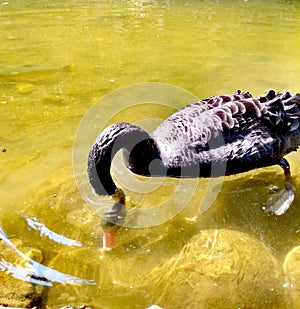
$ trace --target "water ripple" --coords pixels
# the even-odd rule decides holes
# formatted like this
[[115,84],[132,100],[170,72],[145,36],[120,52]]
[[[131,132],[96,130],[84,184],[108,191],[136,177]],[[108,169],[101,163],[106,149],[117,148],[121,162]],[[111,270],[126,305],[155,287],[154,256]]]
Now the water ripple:
[[12,275],[12,277],[32,283],[47,286],[52,286],[54,282],[58,283],[69,284],[84,284],[95,285],[96,283],[92,280],[82,279],[65,274],[38,263],[20,251],[8,238],[4,230],[0,227],[0,239],[8,246],[12,249],[22,258],[26,261],[25,266],[23,267],[6,261],[2,258],[0,262],[0,270]]
[[82,243],[78,241],[71,239],[59,234],[54,232],[49,229],[42,223],[38,222],[36,218],[31,219],[27,217],[24,217],[29,227],[35,230],[40,231],[40,236],[46,235],[44,236],[48,237],[51,240],[64,245],[69,246],[73,246],[82,247]]

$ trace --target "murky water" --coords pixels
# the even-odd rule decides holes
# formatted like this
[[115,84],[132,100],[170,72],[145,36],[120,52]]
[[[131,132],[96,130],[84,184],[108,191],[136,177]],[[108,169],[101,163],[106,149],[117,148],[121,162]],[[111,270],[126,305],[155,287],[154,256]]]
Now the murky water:
[[[164,272],[163,264],[176,255],[193,236],[206,229],[230,229],[248,234],[267,246],[281,264],[291,249],[300,244],[300,218],[299,207],[300,159],[297,153],[288,155],[296,191],[293,207],[282,217],[266,216],[261,209],[274,188],[283,186],[283,174],[278,166],[227,178],[216,200],[206,213],[200,215],[198,210],[207,186],[207,180],[197,182],[195,192],[186,208],[180,215],[158,227],[143,229],[120,229],[116,249],[108,253],[101,252],[101,234],[98,218],[81,198],[72,176],[72,147],[77,128],[85,112],[104,95],[123,86],[144,82],[168,83],[185,89],[200,98],[223,93],[230,93],[240,89],[259,95],[271,88],[280,91],[299,92],[300,78],[300,5],[298,1],[66,1],[1,1],[0,3],[0,136],[1,226],[9,239],[20,239],[25,245],[42,250],[45,276],[52,285],[44,290],[43,305],[53,309],[65,305],[91,304],[96,308],[145,308],[157,300],[155,286],[145,287],[146,278],[155,271]],[[136,109],[126,109],[108,121],[136,122],[148,117],[163,119],[173,112],[172,108],[141,106]],[[131,194],[132,201],[143,206],[154,205],[167,199],[177,185],[176,180],[166,180],[150,194]],[[187,180],[185,189],[188,195],[190,185],[194,185],[193,180]],[[30,274],[36,278],[42,275],[31,270]],[[6,246],[13,246],[10,240],[5,242]],[[191,102],[181,102],[183,106]]]

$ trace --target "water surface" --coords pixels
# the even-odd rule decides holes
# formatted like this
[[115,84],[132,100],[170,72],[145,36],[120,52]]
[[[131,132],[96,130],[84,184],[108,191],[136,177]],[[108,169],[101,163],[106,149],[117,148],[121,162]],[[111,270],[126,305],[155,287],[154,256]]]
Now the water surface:
[[[283,187],[283,175],[279,167],[250,172],[237,177],[229,177],[225,182],[218,198],[205,216],[199,216],[197,209],[205,192],[206,182],[200,182],[195,195],[183,213],[161,227],[136,231],[127,230],[120,233],[120,247],[108,257],[99,250],[99,219],[94,217],[78,193],[72,176],[72,147],[77,128],[85,112],[104,95],[123,86],[144,82],[158,82],[172,84],[187,90],[200,98],[223,93],[230,93],[240,89],[259,95],[271,88],[280,91],[299,92],[300,73],[300,5],[298,1],[66,1],[4,1],[0,1],[0,138],[1,224],[8,237],[22,239],[26,244],[41,249],[44,257],[43,264],[71,276],[95,281],[96,285],[61,285],[56,283],[45,292],[44,305],[55,307],[71,304],[91,303],[97,308],[145,308],[149,303],[144,291],[130,291],[140,278],[180,251],[186,242],[200,230],[208,228],[229,228],[248,233],[262,241],[281,262],[288,251],[299,244],[299,168],[300,160],[297,152],[288,156],[296,189],[296,198],[292,209],[281,218],[266,216],[261,209],[275,187]],[[125,111],[115,117],[115,121],[135,122],[145,117],[166,118],[171,110],[149,107]],[[168,197],[177,182],[167,181],[156,192],[131,197],[139,204],[153,205]],[[113,259],[117,278],[122,284],[110,281],[111,268],[109,260]],[[181,102],[183,106],[191,102]]]

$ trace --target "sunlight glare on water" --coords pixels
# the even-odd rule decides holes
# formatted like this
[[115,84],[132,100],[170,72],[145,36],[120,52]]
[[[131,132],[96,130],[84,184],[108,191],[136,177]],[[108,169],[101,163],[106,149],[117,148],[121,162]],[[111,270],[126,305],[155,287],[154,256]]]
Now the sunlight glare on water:
[[[208,211],[200,215],[198,209],[207,186],[207,180],[198,181],[196,192],[183,212],[168,222],[156,227],[144,229],[132,229],[122,228],[118,231],[116,248],[110,252],[101,252],[100,220],[80,196],[72,174],[72,148],[77,129],[83,116],[93,104],[112,91],[135,83],[156,82],[171,84],[182,88],[201,98],[224,93],[232,93],[239,89],[260,95],[270,88],[280,91],[300,92],[300,80],[300,3],[296,1],[157,1],[146,0],[122,1],[20,1],[0,0],[0,161],[1,225],[3,229],[3,245],[10,246],[10,239],[17,239],[27,246],[41,250],[44,259],[39,265],[51,270],[47,279],[51,286],[45,288],[42,304],[51,308],[69,305],[91,305],[97,308],[145,308],[155,303],[166,308],[186,308],[184,284],[194,276],[181,277],[182,290],[172,290],[172,280],[179,280],[179,269],[194,269],[202,274],[206,271],[192,264],[194,250],[200,250],[192,240],[199,238],[207,248],[218,250],[222,265],[232,270],[228,278],[237,271],[231,259],[240,254],[247,260],[251,251],[233,251],[233,255],[226,255],[235,244],[224,231],[231,230],[248,236],[238,236],[239,241],[245,241],[257,260],[256,249],[268,248],[262,258],[262,269],[280,269],[288,252],[300,244],[299,209],[300,158],[296,152],[288,155],[296,193],[292,208],[282,217],[267,216],[261,208],[272,194],[283,186],[283,174],[278,166],[226,178],[219,196]],[[262,280],[261,289],[253,308],[281,308],[300,303],[299,293],[282,292],[273,282],[285,287],[287,282],[274,272],[271,282]],[[113,121],[135,122],[145,118],[166,119],[175,110],[153,106],[125,110],[114,117]],[[167,179],[152,193],[131,195],[131,203],[144,207],[166,201],[177,184],[176,180]],[[219,285],[219,291],[230,284],[208,283],[200,279],[201,289],[213,292],[200,299],[209,308],[222,308],[224,298],[214,299],[215,287]],[[235,293],[229,292],[228,308],[237,305],[234,298]],[[187,180],[182,194],[187,193],[194,180]],[[240,289],[250,290],[255,276]],[[6,265],[15,266],[4,262],[0,266],[0,271],[10,272]],[[244,303],[240,307],[250,307],[247,296],[243,295]],[[199,264],[211,267],[204,255]],[[28,275],[39,277],[41,273],[32,270]],[[70,284],[67,278],[75,278],[76,284]],[[176,306],[172,295],[177,295]],[[121,171],[123,180],[127,173]],[[183,106],[192,102],[181,102]],[[271,301],[267,304],[264,297]]]

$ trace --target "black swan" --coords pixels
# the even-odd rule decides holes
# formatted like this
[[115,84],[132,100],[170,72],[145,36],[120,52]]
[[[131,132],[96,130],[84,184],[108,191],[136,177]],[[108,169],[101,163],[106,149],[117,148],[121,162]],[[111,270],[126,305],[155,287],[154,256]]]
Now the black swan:
[[[125,196],[122,190],[117,188],[112,179],[110,171],[112,159],[120,149],[124,149],[124,157],[126,165],[133,173],[146,176],[190,177],[214,177],[235,174],[248,171],[252,169],[278,164],[283,168],[285,176],[285,189],[281,198],[267,208],[265,211],[281,215],[288,209],[294,198],[294,189],[291,183],[289,164],[284,156],[292,151],[296,151],[300,143],[300,128],[299,124],[300,110],[300,94],[277,93],[273,90],[269,90],[262,96],[255,98],[248,92],[237,91],[236,94],[215,96],[193,103],[174,113],[150,134],[146,132],[138,126],[123,122],[113,124],[104,130],[96,139],[89,152],[87,169],[90,182],[95,192],[99,195],[111,195],[117,202],[105,212],[103,219],[104,229],[108,230],[108,226],[117,226],[125,216]],[[221,168],[214,168],[214,175],[211,174],[213,165]]]

